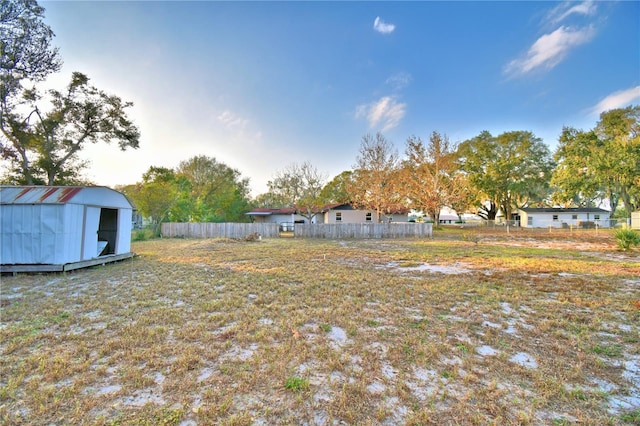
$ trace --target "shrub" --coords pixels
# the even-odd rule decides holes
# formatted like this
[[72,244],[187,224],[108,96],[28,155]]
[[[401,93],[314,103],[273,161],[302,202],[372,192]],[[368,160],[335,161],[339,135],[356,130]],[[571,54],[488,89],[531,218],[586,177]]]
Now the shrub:
[[132,241],[145,241],[153,237],[153,230],[146,228],[145,229],[141,229],[133,231],[132,237]]
[[623,228],[616,231],[615,236],[619,249],[623,251],[627,251],[631,249],[631,246],[640,246],[640,233],[632,229],[627,228]]

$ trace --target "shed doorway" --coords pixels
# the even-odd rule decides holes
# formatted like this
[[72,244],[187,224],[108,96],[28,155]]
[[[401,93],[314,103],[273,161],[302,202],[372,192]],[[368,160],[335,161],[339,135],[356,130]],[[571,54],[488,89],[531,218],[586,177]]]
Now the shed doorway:
[[112,254],[116,254],[116,246],[118,227],[118,209],[102,208],[100,210],[100,216],[98,228],[98,242],[99,248],[98,255],[100,256]]

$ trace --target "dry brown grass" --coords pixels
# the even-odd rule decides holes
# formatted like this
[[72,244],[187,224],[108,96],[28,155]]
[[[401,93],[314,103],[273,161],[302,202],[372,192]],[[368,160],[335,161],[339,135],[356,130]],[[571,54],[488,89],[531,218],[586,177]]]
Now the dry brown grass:
[[610,234],[589,232],[558,236],[554,234],[455,229],[437,232],[434,240],[347,240],[343,241],[271,239],[251,243],[228,240],[158,240],[134,243],[135,260],[64,274],[4,276],[1,281],[0,370],[0,418],[3,424],[174,424],[190,425],[313,424],[632,424],[640,419],[640,267],[638,251],[620,255]]

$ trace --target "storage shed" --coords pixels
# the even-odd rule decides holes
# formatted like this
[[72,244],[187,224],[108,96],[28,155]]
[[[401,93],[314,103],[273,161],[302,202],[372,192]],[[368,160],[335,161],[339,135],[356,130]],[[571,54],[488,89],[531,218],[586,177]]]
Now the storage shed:
[[108,187],[30,186],[0,186],[0,271],[5,272],[38,271],[65,271],[125,259],[135,255],[130,250],[132,215],[132,205],[124,195]]

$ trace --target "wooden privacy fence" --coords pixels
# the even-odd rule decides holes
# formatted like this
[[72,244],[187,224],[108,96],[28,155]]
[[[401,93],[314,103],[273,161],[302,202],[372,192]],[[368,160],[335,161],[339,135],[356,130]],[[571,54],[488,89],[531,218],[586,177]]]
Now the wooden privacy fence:
[[243,238],[251,234],[258,233],[264,238],[279,237],[279,227],[277,223],[163,223],[161,229],[161,236],[166,237],[199,238]]
[[[295,224],[294,232],[295,238],[431,238],[433,234],[433,223],[399,223],[343,223]],[[163,237],[174,238],[244,238],[249,235],[256,233],[260,234],[263,238],[274,238],[280,236],[280,229],[278,223],[182,223],[171,222],[162,224],[161,232]]]
[[382,238],[428,238],[432,237],[432,223],[415,223],[351,223],[329,224],[295,224],[295,228],[294,233],[296,238],[333,238],[337,239],[346,238],[359,238],[363,239]]

